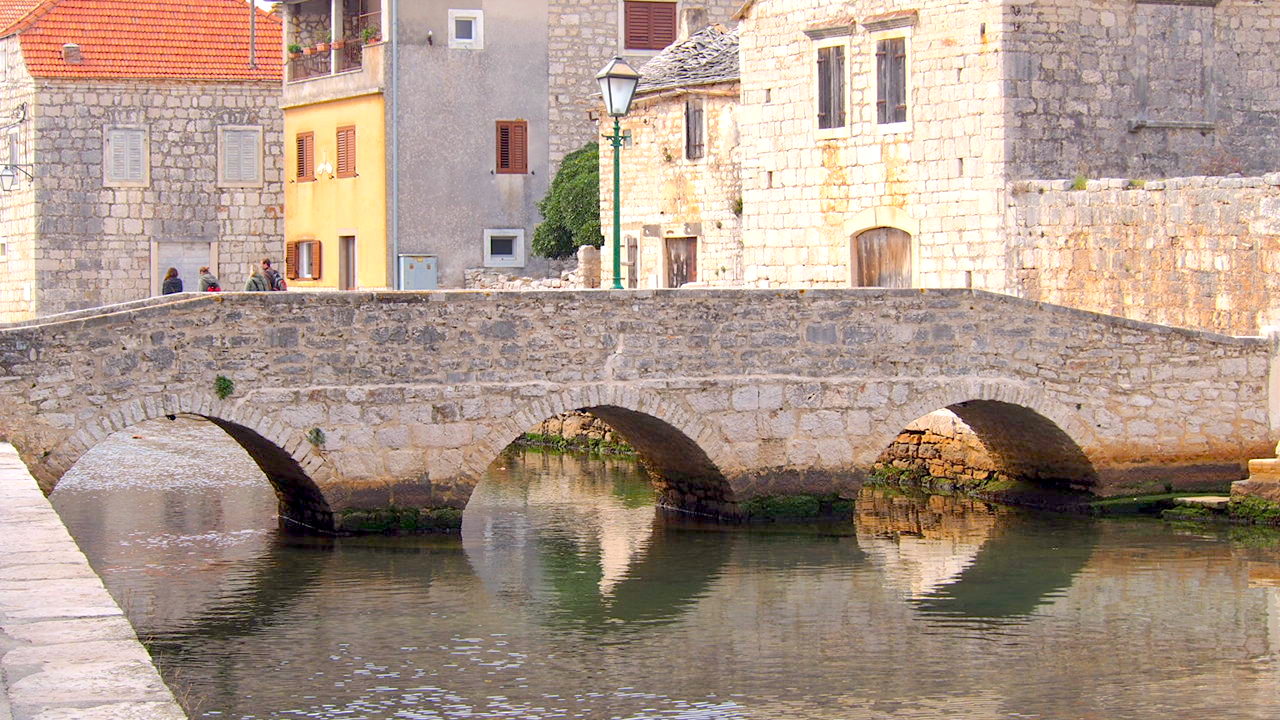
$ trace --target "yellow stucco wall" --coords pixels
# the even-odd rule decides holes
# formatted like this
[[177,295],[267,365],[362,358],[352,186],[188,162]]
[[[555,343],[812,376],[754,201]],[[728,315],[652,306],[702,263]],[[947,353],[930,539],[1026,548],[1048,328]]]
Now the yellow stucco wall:
[[[320,279],[289,279],[290,288],[338,289],[340,236],[354,236],[356,240],[356,281],[358,289],[383,289],[389,287],[386,217],[385,129],[383,96],[379,93],[285,109],[285,241],[320,240],[322,257]],[[326,163],[336,167],[337,127],[356,126],[356,178],[337,178],[336,171],[320,172]],[[297,182],[297,134],[314,132],[316,181]]]

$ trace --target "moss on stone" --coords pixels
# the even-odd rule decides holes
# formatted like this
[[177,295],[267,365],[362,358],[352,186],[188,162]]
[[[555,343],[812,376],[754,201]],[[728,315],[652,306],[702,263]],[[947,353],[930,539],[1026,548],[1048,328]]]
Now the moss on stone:
[[854,507],[854,501],[833,495],[817,495],[757,496],[739,503],[739,511],[745,520],[753,522],[802,521],[828,517],[846,517],[852,514]]
[[351,509],[340,511],[335,518],[336,529],[340,532],[356,534],[408,534],[454,532],[460,530],[462,522],[462,510],[448,507],[434,508],[410,508],[391,506],[383,509]]
[[1199,521],[1211,519],[1214,513],[1209,509],[1201,506],[1189,506],[1182,505],[1162,510],[1160,515],[1164,519],[1174,521]]
[[636,451],[626,443],[605,440],[601,438],[589,438],[571,439],[558,435],[535,433],[525,433],[515,441],[517,445],[536,450],[549,450],[563,452],[585,452],[599,454],[626,456],[637,456]]
[[1280,524],[1280,503],[1253,496],[1239,496],[1231,498],[1228,507],[1228,515],[1233,518],[1259,524]]

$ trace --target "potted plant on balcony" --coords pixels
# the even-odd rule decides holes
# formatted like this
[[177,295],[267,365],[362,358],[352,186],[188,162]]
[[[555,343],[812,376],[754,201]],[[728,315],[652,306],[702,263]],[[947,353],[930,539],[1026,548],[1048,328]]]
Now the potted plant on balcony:
[[330,47],[334,50],[342,50],[346,45],[348,41],[344,38],[340,38],[332,41]]
[[316,51],[321,53],[329,51],[331,43],[331,35],[327,32],[323,40],[316,44]]
[[296,59],[303,54],[303,49],[301,45],[296,43],[292,43],[287,47],[289,58],[292,60]]
[[378,42],[380,39],[380,34],[378,29],[372,26],[368,26],[363,29],[361,36],[365,44],[370,44]]

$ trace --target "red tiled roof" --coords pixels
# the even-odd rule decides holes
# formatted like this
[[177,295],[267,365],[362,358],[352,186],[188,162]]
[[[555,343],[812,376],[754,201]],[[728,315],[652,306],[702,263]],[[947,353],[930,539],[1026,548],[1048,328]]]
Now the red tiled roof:
[[[249,6],[246,0],[0,0],[0,37],[18,32],[27,67],[33,76],[44,78],[149,79],[175,79],[217,81],[280,81],[282,68],[282,23],[278,17],[257,9],[256,68],[249,68]],[[79,44],[83,62],[70,64],[63,59],[63,44]]]

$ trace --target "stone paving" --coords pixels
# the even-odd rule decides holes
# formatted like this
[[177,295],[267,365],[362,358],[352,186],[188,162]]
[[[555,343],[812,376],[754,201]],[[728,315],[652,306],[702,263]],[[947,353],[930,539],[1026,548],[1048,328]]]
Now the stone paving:
[[0,691],[0,720],[182,720],[186,718],[124,616],[11,446],[0,442]]

